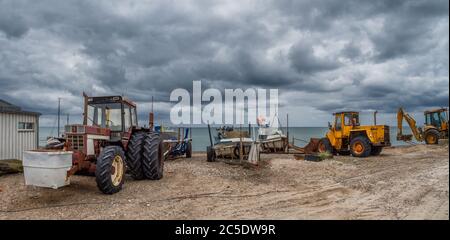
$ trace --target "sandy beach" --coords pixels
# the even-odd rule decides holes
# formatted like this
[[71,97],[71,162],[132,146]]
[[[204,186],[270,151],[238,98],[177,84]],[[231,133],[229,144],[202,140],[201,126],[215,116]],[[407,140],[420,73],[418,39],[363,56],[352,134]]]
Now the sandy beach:
[[361,159],[345,156],[336,156],[332,159],[319,162],[310,162],[302,160],[295,160],[292,154],[263,155],[261,165],[255,168],[251,168],[219,162],[206,162],[204,153],[196,153],[191,160],[182,158],[166,161],[164,178],[159,181],[135,181],[128,177],[121,192],[113,195],[104,195],[97,188],[94,178],[87,176],[73,176],[70,185],[57,190],[25,186],[23,174],[8,175],[0,177],[0,219],[445,219],[449,220],[449,153],[448,146],[435,146],[417,145],[408,147],[386,148],[380,156]]

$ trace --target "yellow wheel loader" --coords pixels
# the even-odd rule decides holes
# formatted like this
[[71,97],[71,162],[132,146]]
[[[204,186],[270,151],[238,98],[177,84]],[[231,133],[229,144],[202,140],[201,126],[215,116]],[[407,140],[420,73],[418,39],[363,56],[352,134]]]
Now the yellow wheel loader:
[[347,155],[351,155],[355,157],[367,157],[373,155],[379,155],[381,152],[383,147],[390,146],[390,131],[389,126],[383,125],[376,125],[361,126],[359,122],[359,112],[337,112],[339,113],[334,113],[335,119],[333,124],[329,123],[329,130],[324,138],[319,141],[318,148],[318,152],[328,152],[334,154]]
[[[416,140],[420,142],[425,141],[426,144],[438,144],[439,139],[448,139],[449,135],[448,120],[448,109],[444,108],[429,110],[424,112],[425,119],[425,123],[423,128],[417,127],[415,119],[405,112],[403,108],[399,108],[397,115],[397,123],[398,127],[397,140],[406,141],[411,141],[413,136]],[[405,119],[408,124],[411,128],[412,134],[406,135],[403,134],[403,119]]]

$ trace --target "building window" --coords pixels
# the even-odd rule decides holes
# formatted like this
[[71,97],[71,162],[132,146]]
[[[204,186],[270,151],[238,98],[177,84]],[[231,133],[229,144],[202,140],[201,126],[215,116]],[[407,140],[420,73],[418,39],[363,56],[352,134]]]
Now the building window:
[[18,130],[21,131],[33,131],[34,129],[34,123],[26,122],[19,122],[18,125]]

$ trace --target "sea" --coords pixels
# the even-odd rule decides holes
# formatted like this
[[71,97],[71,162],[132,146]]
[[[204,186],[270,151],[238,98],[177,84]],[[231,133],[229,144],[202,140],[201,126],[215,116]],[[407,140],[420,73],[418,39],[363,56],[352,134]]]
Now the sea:
[[[302,147],[306,145],[310,138],[319,138],[324,137],[329,128],[326,127],[289,127],[289,141],[292,142],[294,137],[294,145]],[[192,132],[192,143],[193,151],[206,151],[206,147],[210,145],[210,140],[208,131],[208,127],[195,127],[191,128]],[[39,146],[45,146],[46,142],[48,136],[57,136],[57,127],[40,127],[39,138]],[[410,143],[405,142],[396,140],[397,127],[390,126],[391,144],[394,146],[409,145]],[[403,127],[404,134],[410,134],[411,132],[410,127]],[[211,132],[213,137],[213,142],[216,134],[215,128],[211,128]],[[59,133],[63,133],[64,129],[62,127]],[[286,129],[282,128],[282,130],[285,134]],[[412,143],[418,143],[413,141]]]

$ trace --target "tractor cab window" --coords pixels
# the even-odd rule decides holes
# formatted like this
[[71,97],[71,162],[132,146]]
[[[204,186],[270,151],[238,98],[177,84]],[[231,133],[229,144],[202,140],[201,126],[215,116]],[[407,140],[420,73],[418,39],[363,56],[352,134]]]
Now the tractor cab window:
[[103,127],[111,129],[113,131],[122,131],[122,117],[121,110],[122,112],[122,107],[120,103],[104,103],[100,104],[88,104],[87,121],[88,125],[93,126]]
[[102,126],[103,120],[104,110],[101,106],[89,105],[88,107],[87,124],[91,126]]
[[131,117],[132,121],[131,121],[133,126],[137,126],[138,125],[137,123],[136,108],[132,107],[131,110]]
[[358,115],[352,113],[348,113],[344,115],[344,122],[346,126],[359,126],[359,119]]
[[124,121],[125,131],[129,131],[128,130],[131,126],[132,125],[131,122],[132,122],[131,117],[131,109],[129,105],[125,104],[124,105]]
[[119,103],[112,103],[110,104],[106,104],[105,109],[105,119],[106,127],[109,128],[113,131],[122,131],[122,116],[121,111],[122,113],[121,104]]

